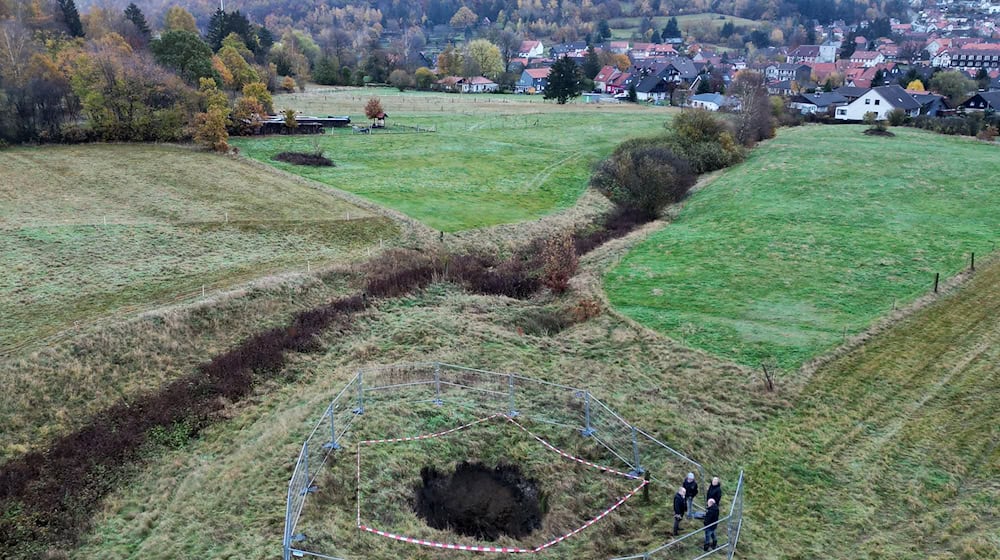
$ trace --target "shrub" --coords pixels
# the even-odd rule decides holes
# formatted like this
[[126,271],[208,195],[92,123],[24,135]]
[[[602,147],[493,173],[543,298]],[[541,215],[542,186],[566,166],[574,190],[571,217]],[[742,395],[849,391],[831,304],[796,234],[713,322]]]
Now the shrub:
[[896,108],[889,112],[887,116],[888,123],[893,126],[901,126],[905,125],[908,119],[908,116],[904,110]]
[[334,166],[334,163],[320,152],[309,153],[297,152],[282,152],[273,157],[274,160],[290,163],[296,165],[319,166]]
[[708,111],[698,109],[683,111],[665,125],[669,130],[665,143],[673,152],[688,160],[693,172],[698,174],[724,168],[740,162],[745,156],[745,149],[736,142],[731,124]]
[[541,283],[556,293],[562,293],[567,289],[570,278],[575,274],[578,266],[578,258],[575,248],[573,237],[568,234],[564,234],[551,237],[545,241],[541,251]]
[[981,131],[977,134],[977,138],[981,140],[989,142],[993,142],[1000,132],[996,126],[987,126]]
[[591,185],[620,207],[631,209],[644,214],[650,218],[656,218],[666,205],[682,200],[696,180],[688,162],[660,143],[647,141],[623,143],[610,157],[599,163],[591,179]]

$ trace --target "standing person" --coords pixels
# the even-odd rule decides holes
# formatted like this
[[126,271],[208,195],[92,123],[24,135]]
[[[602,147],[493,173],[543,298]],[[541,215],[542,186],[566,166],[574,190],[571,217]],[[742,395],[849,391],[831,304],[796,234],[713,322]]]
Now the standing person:
[[716,534],[717,524],[719,517],[719,507],[717,503],[714,499],[707,500],[707,507],[704,519],[704,530],[705,536],[704,551],[714,550],[717,546]]
[[686,508],[688,519],[692,518],[694,512],[693,509],[693,502],[698,493],[698,485],[692,472],[689,472],[683,484],[683,487],[686,492]]
[[674,511],[674,519],[673,532],[674,536],[679,536],[680,523],[684,515],[687,510],[687,506],[685,498],[685,490],[682,486],[674,497],[673,509]]
[[721,506],[721,502],[722,492],[721,483],[719,477],[713,477],[713,478],[709,487],[706,494],[706,499],[710,500],[714,499],[717,505]]

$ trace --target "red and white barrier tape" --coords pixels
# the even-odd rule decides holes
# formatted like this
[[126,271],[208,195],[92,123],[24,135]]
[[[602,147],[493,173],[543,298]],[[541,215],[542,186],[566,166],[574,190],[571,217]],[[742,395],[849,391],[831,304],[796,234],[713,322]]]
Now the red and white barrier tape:
[[359,529],[392,539],[404,542],[425,546],[444,549],[477,552],[510,553],[531,553],[533,550],[511,547],[497,547],[466,545],[445,543],[441,543],[408,537],[374,529],[360,524]]
[[375,529],[359,523],[358,528],[377,535],[396,540],[424,546],[443,549],[476,552],[505,553],[535,553],[540,552],[570,538],[596,523],[618,508],[649,483],[643,479],[640,485],[620,499],[610,507],[585,523],[581,526],[559,537],[532,549],[526,549],[514,547],[496,547],[443,543],[399,535]]
[[533,433],[521,424],[509,416],[502,415],[509,421],[520,428],[547,448],[570,460],[595,468],[599,470],[632,479],[638,479],[638,476],[620,471],[582,459],[564,452]]
[[435,433],[409,437],[373,440],[365,440],[358,442],[361,444],[371,444],[390,443],[415,441],[435,438],[466,429],[470,427],[493,419],[504,415],[502,414],[496,414],[491,416],[479,419],[470,423],[444,431]]
[[369,527],[361,523],[361,465],[360,448],[361,444],[371,444],[415,441],[435,438],[463,430],[475,425],[500,417],[504,418],[521,429],[545,447],[565,458],[602,471],[635,480],[639,477],[582,459],[566,453],[535,434],[507,414],[495,414],[452,429],[436,433],[410,437],[359,441],[357,449],[357,486],[358,490],[357,505],[357,526],[361,530],[391,539],[435,548],[476,552],[507,553],[537,553],[563,541],[579,533],[597,522],[618,508],[649,483],[642,479],[640,485],[621,498],[610,507],[582,525],[568,533],[532,549],[526,549],[514,547],[496,547],[434,542],[395,534]]

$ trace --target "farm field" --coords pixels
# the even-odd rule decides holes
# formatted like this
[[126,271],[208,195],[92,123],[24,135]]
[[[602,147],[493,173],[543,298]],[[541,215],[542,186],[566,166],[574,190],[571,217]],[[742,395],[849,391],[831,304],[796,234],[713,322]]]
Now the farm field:
[[[389,116],[389,129],[369,135],[353,134],[350,129],[333,129],[330,134],[319,136],[244,138],[232,140],[245,156],[364,197],[408,215],[444,232],[531,220],[572,205],[586,189],[592,165],[625,138],[657,133],[669,116],[668,110],[638,106],[572,104],[559,108],[553,103],[541,104],[540,96],[501,95],[485,96],[361,91],[354,88],[275,97],[275,107],[292,107],[311,114],[350,114],[354,123],[365,124],[363,108],[369,95],[379,95]],[[310,168],[273,161],[272,157],[281,151],[314,151],[321,148],[337,167]],[[408,132],[405,126],[436,130],[432,132]]]
[[[683,33],[689,26],[713,25],[717,30],[728,22],[732,22],[736,27],[745,27],[751,29],[759,25],[758,21],[734,16],[715,13],[703,13],[699,14],[688,14],[676,16],[680,28]],[[641,17],[621,17],[607,20],[612,31],[612,37],[616,39],[628,39],[637,33]],[[650,18],[655,29],[662,30],[669,20],[671,16],[656,16]]]
[[276,173],[233,160],[178,147],[133,145],[90,145],[67,147],[18,148],[0,152],[0,254],[4,255],[5,272],[0,278],[0,354],[117,311],[135,311],[201,295],[202,286],[211,291],[289,268],[304,268],[361,255],[364,248],[399,235],[392,221]]
[[639,322],[684,343],[755,368],[766,361],[788,370],[842,343],[845,337],[864,330],[877,318],[933,289],[935,272],[946,278],[968,266],[972,251],[982,256],[992,251],[1000,231],[1000,152],[995,146],[907,129],[894,129],[896,138],[864,137],[859,126],[800,127],[784,131],[690,199],[674,222],[646,239],[605,276],[606,291],[614,306]]

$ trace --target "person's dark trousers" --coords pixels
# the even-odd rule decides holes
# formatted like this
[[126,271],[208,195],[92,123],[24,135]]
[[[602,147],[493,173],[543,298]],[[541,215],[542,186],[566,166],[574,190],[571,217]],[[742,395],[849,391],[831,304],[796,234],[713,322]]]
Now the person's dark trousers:
[[675,536],[679,534],[680,526],[680,524],[682,517],[681,515],[674,515],[674,519],[673,532]]
[[714,526],[712,527],[707,527],[704,529],[705,535],[705,540],[704,549],[706,552],[714,549],[717,547],[716,532],[716,527]]
[[694,511],[693,505],[694,505],[694,497],[686,497],[687,509],[687,516],[689,519],[693,517]]

